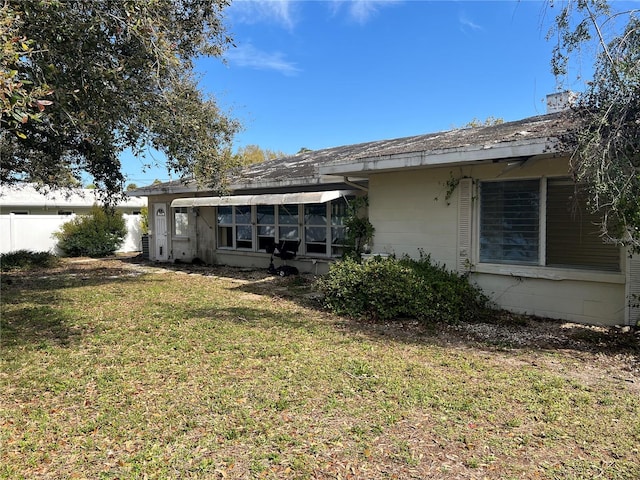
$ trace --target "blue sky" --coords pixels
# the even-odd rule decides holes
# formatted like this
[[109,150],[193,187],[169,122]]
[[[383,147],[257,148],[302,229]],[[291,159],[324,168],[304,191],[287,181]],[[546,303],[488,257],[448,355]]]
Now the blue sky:
[[[303,148],[316,149],[445,130],[464,125],[474,119],[483,120],[491,116],[507,121],[546,113],[545,95],[557,91],[558,85],[550,70],[550,60],[553,43],[545,38],[555,13],[545,2],[528,0],[474,1],[356,0],[258,1],[236,0],[226,12],[226,23],[236,45],[225,54],[225,62],[214,58],[201,59],[197,65],[203,90],[215,97],[221,108],[240,120],[244,128],[236,138],[235,149],[249,144],[293,154]],[[169,180],[168,172],[161,168],[142,172],[140,160],[127,156],[122,158],[124,170],[130,181],[140,186],[151,183],[154,179]],[[578,91],[583,88],[579,80],[562,86]]]

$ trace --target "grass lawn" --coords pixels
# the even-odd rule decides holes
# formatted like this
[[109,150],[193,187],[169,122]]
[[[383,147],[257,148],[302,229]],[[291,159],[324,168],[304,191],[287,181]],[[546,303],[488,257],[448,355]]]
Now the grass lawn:
[[410,321],[379,324],[348,320],[322,312],[304,295],[310,284],[305,278],[279,278],[256,272],[200,267],[196,273],[161,269],[116,259],[101,261],[65,261],[60,267],[2,274],[0,437],[0,478],[164,479],[168,478],[469,479],[640,479],[640,358],[637,335],[518,318],[498,325],[422,326]]

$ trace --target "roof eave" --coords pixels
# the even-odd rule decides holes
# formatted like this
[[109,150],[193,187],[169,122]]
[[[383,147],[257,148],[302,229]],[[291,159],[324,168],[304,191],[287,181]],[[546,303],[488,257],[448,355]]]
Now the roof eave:
[[506,142],[490,145],[478,145],[435,151],[424,151],[355,159],[350,161],[320,166],[320,174],[325,175],[364,175],[377,172],[421,168],[431,168],[445,166],[463,165],[474,162],[488,162],[503,159],[563,153],[556,138],[543,138],[524,141]]
[[245,190],[268,189],[272,189],[296,187],[307,187],[311,185],[333,185],[331,184],[341,183],[332,176],[318,175],[320,176],[306,177],[300,177],[289,179],[267,180],[251,180],[244,182],[234,182],[229,185],[229,190],[234,191]]

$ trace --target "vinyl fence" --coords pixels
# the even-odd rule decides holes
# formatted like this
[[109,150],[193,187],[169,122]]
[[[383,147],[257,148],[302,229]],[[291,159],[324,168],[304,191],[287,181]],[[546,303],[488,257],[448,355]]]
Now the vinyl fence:
[[[0,216],[0,253],[6,253],[18,250],[45,251],[57,253],[57,240],[53,237],[53,233],[59,230],[61,225],[69,221],[74,215],[26,215],[9,214]],[[118,252],[133,252],[141,250],[141,231],[140,224],[141,216],[136,214],[123,214],[128,230],[128,234]]]

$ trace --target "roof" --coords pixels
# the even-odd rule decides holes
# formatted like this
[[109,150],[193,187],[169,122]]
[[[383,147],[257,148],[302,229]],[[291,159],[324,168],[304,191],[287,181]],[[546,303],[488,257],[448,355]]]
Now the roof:
[[[100,203],[95,190],[89,189],[77,189],[49,190],[37,189],[33,184],[18,184],[20,185],[4,186],[0,192],[0,205],[4,207],[20,207],[67,208],[90,207],[97,203]],[[136,197],[130,197],[126,200],[120,202],[115,206],[120,207],[140,208],[147,205],[146,198]]]
[[[318,186],[335,184],[342,181],[341,175],[365,175],[371,171],[453,164],[544,154],[564,153],[560,139],[570,131],[576,119],[565,111],[490,126],[456,129],[448,131],[336,147],[313,151],[302,152],[295,155],[246,166],[230,177],[230,189],[234,191],[241,190],[279,188],[295,186]],[[192,193],[197,190],[194,183],[169,182],[155,186],[156,193]],[[136,189],[135,194],[152,194],[153,188]]]

